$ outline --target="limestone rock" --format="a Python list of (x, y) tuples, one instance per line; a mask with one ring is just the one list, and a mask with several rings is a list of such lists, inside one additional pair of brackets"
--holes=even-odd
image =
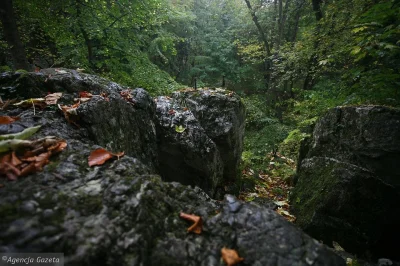
[[(106, 141), (107, 136), (97, 136), (99, 128), (113, 125), (112, 118), (117, 120), (115, 131), (137, 128), (149, 130), (148, 135), (153, 134), (148, 120), (130, 117), (145, 114), (141, 111), (152, 112), (151, 101), (142, 90), (131, 91), (136, 103), (126, 103), (120, 98), (118, 87), (107, 86), (108, 99), (93, 99), (77, 108), (79, 115), (84, 116), (78, 122), (80, 127), (69, 124), (58, 109), (50, 108), (37, 110), (34, 116), (32, 110), (11, 109), (5, 112), (1, 110), (0, 115), (20, 115), (21, 119), (13, 124), (3, 126), (2, 131), (18, 131), (39, 123), (43, 127), (33, 136), (37, 138), (50, 135), (63, 138), (69, 143), (64, 151), (50, 159), (50, 163), (41, 171), (11, 182), (1, 179), (0, 198), (0, 253), (23, 252), (64, 252), (65, 265), (222, 265), (220, 250), (224, 247), (236, 249), (247, 265), (288, 265), (345, 266), (344, 260), (315, 240), (303, 233), (272, 210), (257, 204), (244, 203), (229, 195), (221, 202), (213, 200), (200, 188), (193, 188), (174, 182), (163, 182), (155, 172), (151, 156), (141, 153), (145, 147), (152, 149), (151, 139), (139, 138), (141, 147), (129, 152), (138, 158), (126, 155), (118, 160), (107, 161), (103, 166), (88, 167), (87, 159), (91, 151)], [(186, 232), (191, 223), (178, 218), (181, 211), (201, 216), (204, 222), (203, 234), (197, 235)], [(186, 131), (196, 128), (197, 132), (202, 132), (198, 123), (189, 113), (178, 120), (188, 122)], [(109, 121), (103, 122), (93, 116), (97, 113), (115, 112), (115, 118), (104, 114)], [(116, 149), (122, 147), (124, 139), (132, 137), (129, 132), (124, 132), (119, 143), (112, 137)], [(198, 139), (213, 148), (217, 156), (216, 147), (202, 133)], [(61, 101), (67, 103), (75, 96), (69, 89)], [(64, 84), (73, 83), (75, 79), (70, 75), (71, 80), (66, 79)], [(30, 73), (34, 78), (40, 75)], [(121, 110), (111, 110), (120, 106)], [(122, 119), (129, 123), (123, 124)]]
[(398, 167), (400, 160), (400, 110), (386, 107), (374, 106), (361, 106), (359, 107), (339, 107), (329, 110), (316, 124), (312, 138), (306, 141), (301, 148), (297, 176), (297, 183), (292, 193), (291, 198), (298, 225), (311, 235), (329, 245), (334, 241), (338, 242), (345, 250), (366, 257), (371, 255), (376, 258), (384, 257), (399, 258), (397, 244), (400, 234), (398, 227), (400, 220), (400, 206), (395, 203), (400, 201), (400, 171)]
[[(219, 151), (216, 145), (208, 136), (198, 121), (189, 110), (185, 110), (170, 97), (161, 96), (156, 99), (157, 105), (157, 113), (158, 121), (157, 128), (160, 166), (159, 172), (165, 181), (177, 181), (183, 184), (197, 186), (205, 190), (211, 197), (215, 194), (217, 186), (221, 183), (223, 175), (223, 165)], [(182, 132), (177, 128), (181, 128)]]
[(215, 88), (217, 89), (208, 89), (188, 90), (181, 92), (175, 92), (172, 97), (183, 106), (187, 107), (197, 119), (208, 135), (216, 144), (221, 155), (224, 166), (224, 179), (227, 181), (232, 181), (236, 178), (243, 148), (243, 144), (245, 123), (245, 108), (238, 95), (225, 89)]

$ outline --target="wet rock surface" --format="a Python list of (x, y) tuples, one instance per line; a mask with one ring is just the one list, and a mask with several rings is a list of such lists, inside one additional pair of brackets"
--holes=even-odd
[(245, 110), (244, 106), (240, 98), (235, 94), (225, 89), (218, 88), (214, 89), (210, 89), (188, 90), (180, 92), (176, 92), (171, 96), (183, 106), (188, 108), (198, 120), (208, 136), (215, 142), (220, 152), (224, 165), (224, 179), (227, 181), (235, 180), (238, 170), (238, 166), (240, 162), (243, 149)]
[(163, 96), (156, 98), (157, 106), (157, 115), (159, 122), (157, 126), (158, 141), (160, 166), (159, 171), (165, 180), (170, 181), (177, 181), (183, 184), (197, 186), (205, 190), (210, 196), (214, 196), (218, 185), (221, 183), (223, 176), (223, 163), (218, 149), (216, 145), (208, 136), (198, 121), (189, 110), (186, 110), (175, 102), (173, 98)]
[[(68, 145), (65, 150), (53, 157), (43, 170), (12, 182), (0, 179), (3, 185), (0, 189), (0, 252), (64, 252), (67, 265), (222, 265), (220, 250), (224, 247), (236, 249), (245, 260), (240, 265), (346, 265), (343, 260), (324, 246), (303, 233), (272, 210), (260, 205), (240, 202), (234, 196), (227, 196), (223, 202), (212, 200), (201, 188), (193, 188), (174, 182), (163, 182), (155, 172), (151, 154), (144, 153), (145, 146), (152, 150), (151, 137), (140, 136), (139, 141), (146, 141), (121, 159), (108, 161), (102, 166), (89, 167), (87, 159), (91, 151), (105, 143), (107, 136), (97, 136), (100, 120), (89, 119), (96, 108), (108, 112), (113, 112), (112, 108), (121, 107), (114, 113), (117, 123), (123, 123), (120, 118), (136, 123), (129, 127), (149, 128), (148, 136), (155, 136), (147, 120), (125, 116), (132, 103), (123, 102), (118, 94), (119, 86), (96, 85), (93, 92), (108, 91), (108, 99), (92, 99), (93, 103), (84, 103), (77, 109), (80, 115), (89, 114), (78, 122), (80, 127), (68, 123), (59, 110), (52, 108), (37, 111), (17, 109), (1, 111), (0, 115), (20, 115), (20, 120), (4, 127), (3, 131), (16, 131), (35, 125), (43, 125), (33, 138), (38, 138), (51, 135), (64, 138)], [(180, 211), (201, 216), (204, 222), (202, 234), (198, 235), (186, 232), (191, 223), (179, 218)], [(152, 110), (151, 102), (144, 91), (136, 90), (131, 93), (138, 96), (135, 100), (143, 98), (130, 108), (131, 115), (144, 115), (138, 110)], [(73, 96), (68, 90), (61, 100), (67, 103)], [(124, 144), (115, 140), (113, 135), (111, 148)], [(97, 77), (84, 75), (91, 81)], [(112, 122), (107, 121), (105, 126), (113, 126)], [(184, 121), (190, 121), (190, 116), (186, 116)], [(58, 80), (56, 72), (52, 79)], [(139, 130), (136, 134), (146, 134)], [(113, 119), (105, 114), (106, 118)]]
[(363, 106), (361, 107), (338, 107), (330, 110), (316, 124), (312, 138), (304, 142), (301, 148), (297, 176), (297, 182), (291, 196), (293, 211), (297, 217), (297, 224), (309, 234), (329, 245), (334, 241), (338, 242), (345, 250), (367, 258), (375, 258), (387, 257), (398, 260), (399, 256), (397, 245), (400, 234), (398, 227), (400, 220), (400, 207), (394, 203), (400, 201), (400, 172), (397, 166), (400, 161), (400, 110), (377, 106)]

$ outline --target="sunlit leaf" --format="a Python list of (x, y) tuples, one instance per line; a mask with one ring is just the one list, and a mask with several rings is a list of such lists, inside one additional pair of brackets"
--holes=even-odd
[(181, 125), (177, 126), (176, 124), (175, 129), (175, 131), (179, 133), (182, 133), (187, 129), (185, 128)]

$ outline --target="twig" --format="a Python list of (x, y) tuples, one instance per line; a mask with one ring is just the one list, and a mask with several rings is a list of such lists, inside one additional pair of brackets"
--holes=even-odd
[(32, 106), (33, 104), (34, 115), (35, 117), (35, 105), (33, 99), (31, 97)]

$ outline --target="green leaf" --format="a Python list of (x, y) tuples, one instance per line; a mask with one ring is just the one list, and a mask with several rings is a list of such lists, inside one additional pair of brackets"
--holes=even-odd
[(41, 126), (35, 126), (37, 127), (33, 127), (27, 128), (21, 132), (13, 134), (1, 135), (0, 136), (0, 140), (18, 139), (19, 139), (23, 140), (28, 138), (34, 134), (39, 130)]
[(355, 46), (351, 52), (352, 55), (356, 55), (357, 54), (361, 51), (361, 47), (356, 46), (356, 48)]
[(187, 129), (185, 128), (181, 125), (177, 126), (176, 124), (175, 129), (175, 131), (179, 133), (182, 133)]

